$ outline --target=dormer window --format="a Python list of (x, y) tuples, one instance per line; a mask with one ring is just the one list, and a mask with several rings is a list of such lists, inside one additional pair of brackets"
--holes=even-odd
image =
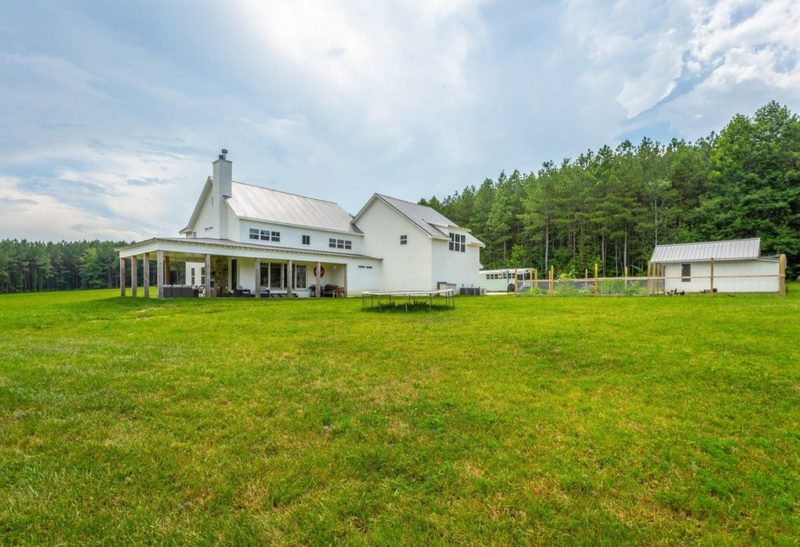
[(249, 238), (254, 240), (258, 240), (259, 238), (259, 230), (252, 227), (249, 231)]
[(302, 244), (305, 245), (310, 245), (310, 235), (302, 235)]

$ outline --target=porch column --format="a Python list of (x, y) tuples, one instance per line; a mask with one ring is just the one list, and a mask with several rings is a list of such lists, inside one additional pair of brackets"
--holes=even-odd
[(286, 285), (287, 285), (287, 297), (292, 297), (293, 265), (292, 260), (289, 260), (287, 266), (287, 277), (288, 277)]
[(157, 298), (164, 298), (164, 260), (165, 262), (164, 253), (162, 250), (158, 250), (156, 259), (157, 265)]
[(126, 285), (125, 262), (124, 258), (119, 258), (119, 271), (120, 293), (121, 296), (126, 296)]
[(348, 270), (348, 266), (346, 263), (344, 266), (343, 278), (344, 290), (344, 297), (347, 297), (348, 293), (348, 279), (347, 274)]
[(164, 257), (163, 260), (164, 265), (163, 266), (163, 285), (167, 285), (171, 284), (170, 269), (170, 261), (169, 257)]
[(204, 292), (206, 297), (213, 297), (212, 293), (211, 282), (211, 255), (206, 253), (205, 258), (205, 279)]
[(255, 261), (255, 298), (261, 298), (260, 291), (260, 284), (261, 262), (258, 258)]
[(315, 270), (316, 293), (315, 296), (320, 299), (322, 293), (322, 289), (320, 285), (320, 281), (321, 263), (317, 262)]
[(143, 260), (143, 279), (144, 297), (149, 299), (150, 293), (150, 258), (149, 253), (144, 253)]
[(133, 297), (137, 297), (138, 279), (138, 266), (137, 259), (134, 255), (130, 257), (131, 271), (131, 294)]

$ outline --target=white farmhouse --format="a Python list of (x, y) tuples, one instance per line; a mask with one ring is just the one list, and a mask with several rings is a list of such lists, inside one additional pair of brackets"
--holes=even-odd
[[(138, 261), (143, 262), (145, 293), (149, 295), (150, 261), (156, 262), (159, 297), (193, 294), (194, 290), (205, 295), (304, 296), (351, 295), (366, 291), (432, 290), (442, 287), (477, 287), (480, 249), (485, 245), (470, 233), (431, 208), (375, 193), (354, 217), (333, 202), (232, 181), (232, 164), (224, 150), (213, 164), (213, 175), (207, 179), (181, 237), (158, 237), (131, 244), (119, 250), (122, 295), (126, 287), (125, 264), (129, 261), (132, 273), (138, 271)], [(136, 294), (137, 275), (131, 275), (132, 294)]]
[(785, 268), (786, 262), (785, 255), (775, 256), (760, 256), (760, 238), (664, 245), (656, 245), (650, 261), (653, 275), (664, 279), (664, 292), (780, 292), (784, 292)]

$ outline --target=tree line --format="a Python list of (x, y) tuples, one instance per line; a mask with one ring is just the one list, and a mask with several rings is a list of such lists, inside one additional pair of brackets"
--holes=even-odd
[(115, 249), (126, 242), (97, 241), (59, 242), (44, 242), (10, 239), (0, 240), (0, 293), (37, 291), (106, 288), (119, 286), (119, 270), (118, 255)]
[(478, 187), (472, 185), (442, 199), (435, 197), (420, 200), (421, 204), (431, 206), (461, 226), (466, 226), (486, 244), (481, 260), (485, 268), (534, 267), (546, 272), (552, 264), (558, 272), (581, 276), (597, 262), (602, 275), (619, 276), (628, 268), (631, 275), (646, 274), (647, 263), (656, 244), (761, 237), (762, 254), (786, 254), (792, 276), (800, 273), (800, 119), (786, 107), (773, 101), (757, 110), (753, 116), (737, 115), (719, 132), (693, 142), (675, 139), (664, 145), (645, 137), (637, 146), (626, 140), (614, 148), (607, 146), (556, 162), (546, 162), (536, 173), (501, 173), (497, 180), (487, 179)]
[[(619, 276), (628, 268), (631, 275), (644, 274), (655, 244), (754, 237), (761, 237), (763, 254), (787, 254), (790, 274), (796, 277), (800, 272), (800, 119), (787, 108), (773, 101), (756, 111), (753, 116), (737, 115), (719, 132), (691, 143), (675, 139), (664, 145), (645, 137), (637, 146), (626, 140), (614, 148), (605, 146), (556, 163), (547, 161), (537, 173), (501, 173), (497, 180), (486, 179), (479, 187), (471, 185), (449, 196), (419, 200), (475, 233), (486, 245), (481, 258), (485, 268), (534, 267), (546, 272), (552, 264), (558, 272), (580, 276), (598, 262), (602, 275)], [(44, 242), (10, 239), (0, 240), (0, 293), (114, 287), (119, 283), (118, 247), (126, 244), (122, 241)]]

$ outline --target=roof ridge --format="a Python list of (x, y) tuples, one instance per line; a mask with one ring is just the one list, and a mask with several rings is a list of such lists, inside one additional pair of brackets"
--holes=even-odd
[(339, 203), (329, 200), (286, 191), (274, 188), (267, 187), (239, 181), (231, 181), (234, 183), (249, 186), (255, 188), (277, 192), (289, 195), (333, 204), (341, 207)]
[(760, 237), (754, 237), (750, 238), (743, 238), (720, 240), (707, 241), (693, 242), (673, 243), (663, 244), (657, 244), (656, 247), (676, 246), (695, 245), (719, 243), (739, 242), (744, 241), (753, 241), (755, 240), (760, 241)]

